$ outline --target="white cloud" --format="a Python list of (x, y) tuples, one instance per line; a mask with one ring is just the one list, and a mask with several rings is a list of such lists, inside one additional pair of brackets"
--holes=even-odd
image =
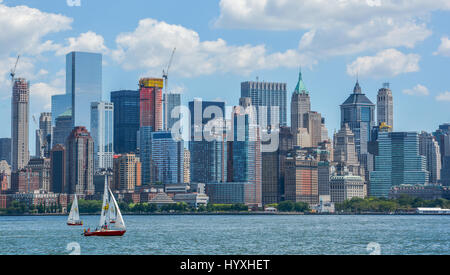
[(414, 96), (428, 96), (430, 93), (428, 88), (420, 84), (416, 85), (413, 89), (407, 89), (403, 91), (404, 94)]
[(70, 29), (73, 19), (67, 17), (59, 14), (48, 13), (32, 8), (25, 6), (10, 7), (0, 4), (0, 56), (8, 56), (12, 53), (17, 54), (25, 54), (36, 55), (46, 51), (53, 50), (57, 47), (51, 40), (43, 41), (43, 39), (46, 35)]
[(147, 69), (149, 74), (160, 75), (163, 69), (167, 64), (171, 52), (175, 46), (177, 50), (172, 67), (172, 71), (186, 77), (213, 74), (219, 72), (223, 73), (230, 72), (248, 74), (254, 70), (287, 67), (295, 68), (300, 64), (307, 66), (314, 64), (312, 60), (294, 50), (288, 50), (284, 52), (269, 53), (264, 45), (229, 45), (222, 39), (211, 41), (201, 41), (198, 33), (179, 25), (173, 25), (148, 18), (140, 21), (136, 30), (130, 33), (121, 33), (116, 39), (117, 49), (112, 52), (112, 58), (128, 70), (139, 69)]
[[(40, 82), (31, 85), (30, 90), (30, 102), (33, 102), (32, 106), (31, 113), (38, 113), (47, 111), (51, 111), (51, 96), (58, 94), (64, 94), (64, 90), (61, 79), (57, 79), (49, 83)], [(35, 108), (32, 107), (35, 106)]]
[(405, 73), (416, 72), (420, 70), (419, 64), (420, 56), (415, 54), (406, 54), (394, 49), (388, 49), (378, 53), (374, 56), (369, 56), (359, 57), (352, 63), (347, 66), (347, 73), (351, 76), (357, 76), (355, 75), (374, 77), (393, 77)]
[(445, 56), (450, 57), (450, 39), (447, 37), (442, 37), (441, 39), (441, 43), (437, 51), (437, 52), (434, 53), (434, 55), (441, 55)]
[(446, 91), (446, 92), (439, 94), (436, 98), (437, 101), (449, 101), (450, 103), (450, 91)]
[(381, 50), (386, 48), (405, 47), (412, 48), (418, 43), (429, 37), (432, 33), (427, 26), (431, 12), (437, 10), (450, 10), (450, 0), (412, 0), (408, 1), (388, 0), (297, 0), (220, 0), (220, 15), (215, 23), (215, 27), (273, 30), (298, 30), (306, 32), (301, 39), (299, 49), (317, 58), (338, 55), (354, 54), (369, 50)]
[(60, 55), (65, 55), (70, 52), (75, 51), (83, 51), (100, 53), (107, 54), (109, 50), (105, 45), (105, 42), (103, 36), (99, 35), (91, 31), (81, 34), (77, 37), (71, 37), (67, 39), (68, 45), (65, 47), (60, 47), (55, 54)]

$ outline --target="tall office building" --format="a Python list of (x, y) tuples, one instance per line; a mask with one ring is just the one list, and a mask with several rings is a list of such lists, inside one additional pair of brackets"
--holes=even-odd
[(50, 188), (51, 192), (58, 193), (68, 193), (68, 187), (66, 183), (66, 150), (62, 144), (58, 144), (53, 147), (50, 153)]
[(358, 160), (356, 149), (355, 141), (355, 137), (353, 133), (347, 124), (345, 124), (338, 133), (335, 134), (334, 139), (334, 161), (341, 164), (349, 169), (349, 171), (353, 173), (353, 175), (361, 175), (360, 170), (360, 164)]
[(94, 141), (94, 168), (96, 172), (103, 169), (113, 169), (114, 144), (114, 134), (113, 130), (114, 124), (114, 104), (109, 102), (91, 102), (91, 134)]
[(24, 168), (28, 164), (29, 158), (29, 107), (30, 83), (23, 78), (16, 78), (14, 82), (12, 94), (11, 121), (12, 152), (12, 171), (15, 172)]
[(133, 91), (123, 90), (121, 91), (117, 91), (111, 92), (111, 101), (114, 105), (114, 152), (117, 154), (124, 154), (134, 152), (136, 152), (137, 148), (138, 138), (137, 134), (140, 126), (140, 98), (139, 91)]
[(370, 172), (370, 195), (376, 197), (382, 197), (387, 198), (392, 187), (404, 184), (409, 184), (414, 185), (419, 184), (423, 185), (429, 183), (429, 174), (426, 168), (426, 157), (419, 155), (419, 135), (415, 132), (384, 132), (379, 134), (378, 141), (379, 149), (378, 156), (375, 157), (375, 171)]
[(152, 127), (155, 132), (162, 130), (163, 126), (163, 115), (162, 92), (164, 85), (164, 80), (155, 78), (142, 78), (139, 83), (140, 101), (140, 127)]
[(450, 123), (447, 123), (440, 125), (438, 130), (433, 133), (439, 145), (441, 157), (441, 184), (445, 186), (450, 186)]
[(173, 126), (178, 120), (178, 118), (172, 118), (172, 111), (177, 107), (181, 105), (181, 94), (179, 93), (168, 93), (167, 95), (166, 93), (166, 98), (167, 104), (164, 105), (164, 108), (167, 108), (167, 110), (164, 110), (164, 114), (168, 117), (164, 120), (167, 125), (166, 124), (165, 129), (170, 132)]
[(62, 94), (58, 95), (55, 95), (51, 97), (51, 106), (52, 122), (52, 126), (56, 126), (56, 118), (63, 114), (69, 112), (71, 115), (72, 105), (72, 99), (71, 94)]
[(141, 186), (141, 164), (139, 160), (135, 154), (124, 154), (115, 156), (114, 163), (114, 183), (115, 189), (123, 191), (133, 191), (136, 187)]
[(184, 153), (183, 141), (178, 141), (173, 138), (171, 132), (153, 132), (151, 138), (151, 174), (152, 182), (158, 183), (169, 184), (184, 183), (183, 173)]
[(98, 102), (102, 100), (102, 55), (97, 53), (77, 52), (72, 52), (66, 55), (66, 94), (71, 95), (72, 116), (73, 120), (73, 126), (84, 126), (88, 131), (91, 129), (90, 122), (90, 107), (92, 102)]
[[(311, 111), (311, 104), (309, 92), (306, 87), (302, 78), (302, 74), (300, 71), (298, 82), (294, 92), (293, 92), (291, 100), (291, 129), (292, 133), (296, 136), (300, 135), (301, 130), (305, 129), (304, 122), (304, 115)], [(299, 143), (299, 138), (295, 137), (294, 140), (296, 146), (302, 146)]]
[[(287, 89), (286, 91), (287, 84), (283, 83), (265, 82), (255, 81), (257, 82), (248, 81), (241, 83), (241, 98), (251, 98), (252, 105), (256, 107), (258, 125), (263, 127), (261, 119), (265, 120), (267, 125), (273, 125), (272, 121), (277, 120), (279, 126), (287, 126)], [(260, 116), (262, 107), (266, 107), (267, 113), (267, 117), (262, 118)], [(272, 107), (274, 107), (272, 111)]]
[(11, 149), (12, 143), (11, 138), (1, 138), (0, 141), (0, 160), (5, 160), (10, 166), (11, 164)]
[(154, 131), (153, 127), (149, 126), (140, 127), (139, 134), (139, 140), (140, 138), (139, 147), (139, 153), (141, 164), (141, 179), (143, 185), (149, 185), (153, 183), (151, 178), (152, 173), (151, 169), (152, 165), (151, 162), (152, 134)]
[(318, 163), (316, 160), (310, 159), (304, 156), (299, 156), (295, 155), (286, 158), (285, 163), (286, 167), (285, 178), (285, 200), (296, 202), (304, 202), (311, 205), (319, 203), (318, 168)]
[[(189, 103), (189, 108), (191, 115), (191, 138), (189, 145), (191, 164), (190, 170), (191, 182), (196, 183), (210, 183), (227, 182), (227, 144), (225, 140), (225, 133), (222, 131), (204, 132), (204, 126), (213, 120), (218, 123), (223, 123), (223, 119), (225, 114), (225, 102), (205, 101), (197, 99)], [(206, 109), (214, 109), (222, 114), (214, 114), (212, 118), (203, 118)], [(204, 134), (215, 138), (211, 141), (207, 140)]]
[(378, 91), (377, 102), (377, 119), (378, 125), (384, 123), (390, 126), (391, 126), (390, 131), (393, 131), (394, 124), (393, 105), (393, 95), (391, 89), (390, 91), (389, 83), (384, 83), (382, 88)]
[(430, 174), (429, 181), (431, 183), (438, 183), (441, 178), (441, 158), (439, 145), (434, 136), (431, 134), (423, 132), (419, 136), (419, 151), (420, 155), (425, 156), (427, 163), (427, 170)]
[(309, 138), (310, 136), (311, 142), (310, 140), (311, 147), (318, 147), (319, 145), (322, 141), (322, 117), (320, 113), (310, 111), (306, 113), (305, 113), (303, 118), (304, 122), (303, 123), (304, 127), (308, 130)]
[(353, 92), (350, 96), (341, 106), (341, 128), (347, 123), (355, 136), (355, 140), (356, 150), (359, 155), (363, 154), (367, 154), (368, 150), (367, 145), (371, 138), (371, 129), (375, 124), (375, 106), (362, 92), (359, 82), (357, 82)]
[(36, 130), (36, 149), (35, 147), (36, 153), (36, 157), (41, 158), (48, 158), (51, 148), (52, 125), (52, 114), (50, 113), (41, 113), (39, 120), (39, 129)]
[(68, 192), (69, 194), (88, 195), (94, 194), (95, 190), (93, 182), (94, 172), (94, 143), (92, 137), (85, 127), (75, 127), (67, 139), (66, 145), (67, 163), (67, 176)]
[(235, 108), (232, 116), (233, 120), (233, 130), (234, 138), (232, 144), (233, 166), (233, 182), (248, 183), (248, 195), (251, 199), (247, 201), (255, 205), (262, 205), (262, 161), (261, 142), (257, 117), (249, 108), (252, 104), (251, 98), (241, 98), (240, 103), (240, 107)]
[(64, 145), (66, 142), (67, 137), (68, 137), (73, 129), (72, 124), (72, 118), (71, 111), (70, 109), (56, 118), (55, 127), (53, 128), (52, 147), (56, 146), (58, 144)]

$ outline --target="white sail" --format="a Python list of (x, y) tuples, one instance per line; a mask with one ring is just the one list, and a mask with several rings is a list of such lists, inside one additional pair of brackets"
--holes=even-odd
[(101, 227), (105, 225), (105, 221), (106, 222), (108, 226), (109, 223), (109, 220), (107, 220), (107, 216), (109, 212), (109, 208), (108, 187), (108, 179), (106, 175), (105, 180), (104, 191), (103, 200), (102, 209), (99, 226)]
[(110, 195), (109, 206), (109, 220), (111, 221), (115, 221), (117, 217), (116, 216), (116, 208), (114, 204), (112, 199), (113, 197), (114, 196)]
[(76, 194), (75, 195), (74, 200), (72, 205), (70, 213), (68, 218), (68, 222), (74, 223), (75, 222), (79, 221), (80, 219), (79, 215), (78, 202)]
[(114, 196), (111, 190), (109, 188), (110, 195), (114, 206), (116, 210), (116, 220), (115, 227), (116, 227), (120, 230), (126, 230), (126, 227), (121, 213), (120, 208), (119, 208)]

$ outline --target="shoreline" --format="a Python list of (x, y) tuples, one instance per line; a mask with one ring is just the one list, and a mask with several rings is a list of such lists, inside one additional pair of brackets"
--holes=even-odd
[[(321, 214), (315, 213), (293, 213), (289, 212), (279, 213), (254, 212), (244, 213), (219, 212), (215, 213), (141, 213), (123, 213), (123, 216), (450, 216), (449, 214), (429, 214), (407, 213), (393, 213), (395, 214), (387, 213), (325, 213)], [(69, 214), (0, 214), (0, 217), (67, 217)], [(91, 214), (86, 214), (80, 213), (80, 216), (97, 216), (101, 213)]]

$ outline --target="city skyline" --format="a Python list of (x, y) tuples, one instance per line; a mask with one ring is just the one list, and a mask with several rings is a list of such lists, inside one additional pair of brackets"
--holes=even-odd
[[(109, 92), (121, 89), (137, 89), (137, 79), (143, 76), (160, 77), (173, 49), (181, 41), (173, 38), (171, 47), (140, 40), (139, 33), (148, 29), (153, 34), (163, 35), (166, 29), (194, 35), (194, 44), (190, 44), (194, 54), (207, 54), (206, 60), (191, 59), (193, 65), (198, 65), (195, 70), (187, 65), (190, 52), (182, 47), (178, 47), (170, 77), (170, 89), (183, 92), (182, 105), (197, 97), (201, 97), (205, 100), (223, 99), (230, 107), (238, 103), (240, 82), (255, 80), (258, 75), (260, 80), (287, 83), (288, 98), (295, 88), (299, 67), (301, 65), (306, 85), (311, 94), (312, 108), (323, 115), (330, 133), (339, 130), (339, 111), (335, 107), (343, 101), (351, 90), (358, 75), (363, 90), (372, 102), (377, 102), (377, 92), (384, 82), (390, 82), (395, 101), (394, 114), (395, 131), (432, 131), (450, 118), (445, 116), (449, 102), (436, 100), (445, 98), (445, 92), (449, 90), (444, 68), (448, 62), (445, 39), (449, 34), (443, 27), (449, 19), (445, 16), (449, 7), (443, 2), (429, 4), (420, 12), (414, 4), (408, 4), (412, 11), (404, 17), (424, 14), (432, 15), (430, 20), (409, 25), (403, 19), (397, 19), (393, 27), (381, 25), (389, 34), (396, 26), (398, 31), (404, 31), (410, 26), (418, 38), (402, 41), (392, 35), (377, 48), (371, 42), (378, 41), (381, 34), (376, 31), (371, 38), (360, 34), (361, 40), (373, 46), (366, 46), (354, 41), (340, 41), (340, 51), (350, 53), (318, 58), (317, 54), (309, 59), (296, 58), (302, 53), (294, 44), (300, 42), (304, 48), (309, 37), (315, 45), (326, 35), (320, 27), (314, 37), (309, 27), (289, 25), (282, 26), (280, 18), (271, 17), (279, 31), (253, 22), (246, 31), (238, 28), (235, 23), (240, 20), (229, 10), (229, 0), (194, 3), (202, 6), (212, 14), (199, 13), (196, 20), (176, 17), (179, 9), (170, 15), (160, 3), (152, 3), (155, 13), (150, 17), (141, 11), (135, 16), (125, 16), (137, 10), (137, 5), (149, 5), (135, 1), (116, 4), (110, 13), (114, 14), (123, 13), (124, 21), (121, 26), (110, 26), (108, 21), (98, 21), (90, 14), (105, 1), (82, 1), (81, 7), (70, 7), (63, 1), (50, 4), (35, 1), (0, 1), (0, 8), (9, 12), (18, 11), (12, 6), (22, 4), (30, 7), (22, 10), (22, 15), (28, 17), (32, 7), (38, 13), (34, 16), (51, 15), (45, 24), (49, 28), (31, 35), (34, 45), (41, 46), (38, 54), (25, 47), (20, 40), (10, 38), (9, 49), (0, 49), (1, 70), (0, 89), (3, 98), (0, 102), (2, 116), (10, 113), (10, 85), (7, 74), (17, 54), (21, 54), (23, 59), (19, 63), (17, 76), (27, 78), (31, 84), (30, 114), (39, 117), (39, 113), (50, 111), (50, 95), (65, 93), (64, 55), (73, 50), (83, 50), (102, 53), (104, 57), (103, 68), (103, 100), (109, 100)], [(135, 67), (128, 64), (134, 57), (130, 54), (140, 55), (139, 51), (126, 44), (130, 39), (140, 43), (144, 48), (159, 49), (148, 53), (147, 65), (138, 62)], [(230, 55), (235, 52), (250, 59), (241, 59), (243, 67), (220, 61), (230, 57), (205, 51), (207, 45), (221, 48)], [(373, 16), (390, 12), (389, 7), (376, 8), (364, 5), (363, 10), (373, 11)], [(30, 127), (30, 152), (34, 152), (35, 127)], [(373, 65), (372, 72), (359, 66), (364, 60)], [(268, 11), (255, 8), (255, 17)], [(9, 137), (8, 131), (0, 130), (0, 137)], [(355, 19), (361, 26), (366, 27), (364, 19)], [(24, 29), (20, 29), (10, 37), (17, 37)], [(292, 47), (292, 58), (285, 59)], [(279, 57), (271, 65), (267, 65), (275, 56)], [(169, 1), (168, 6), (181, 4)], [(280, 10), (286, 12), (287, 8), (281, 5)], [(242, 0), (243, 5), (252, 5), (246, 1)], [(345, 33), (352, 29), (346, 25)], [(25, 29), (34, 30), (30, 24)], [(215, 87), (212, 95), (209, 87)], [(7, 120), (4, 128), (9, 129)], [(320, 23), (309, 22), (314, 26)], [(310, 64), (313, 58), (317, 63)], [(344, 6), (341, 11), (348, 12)], [(359, 46), (364, 49), (355, 50)]]

